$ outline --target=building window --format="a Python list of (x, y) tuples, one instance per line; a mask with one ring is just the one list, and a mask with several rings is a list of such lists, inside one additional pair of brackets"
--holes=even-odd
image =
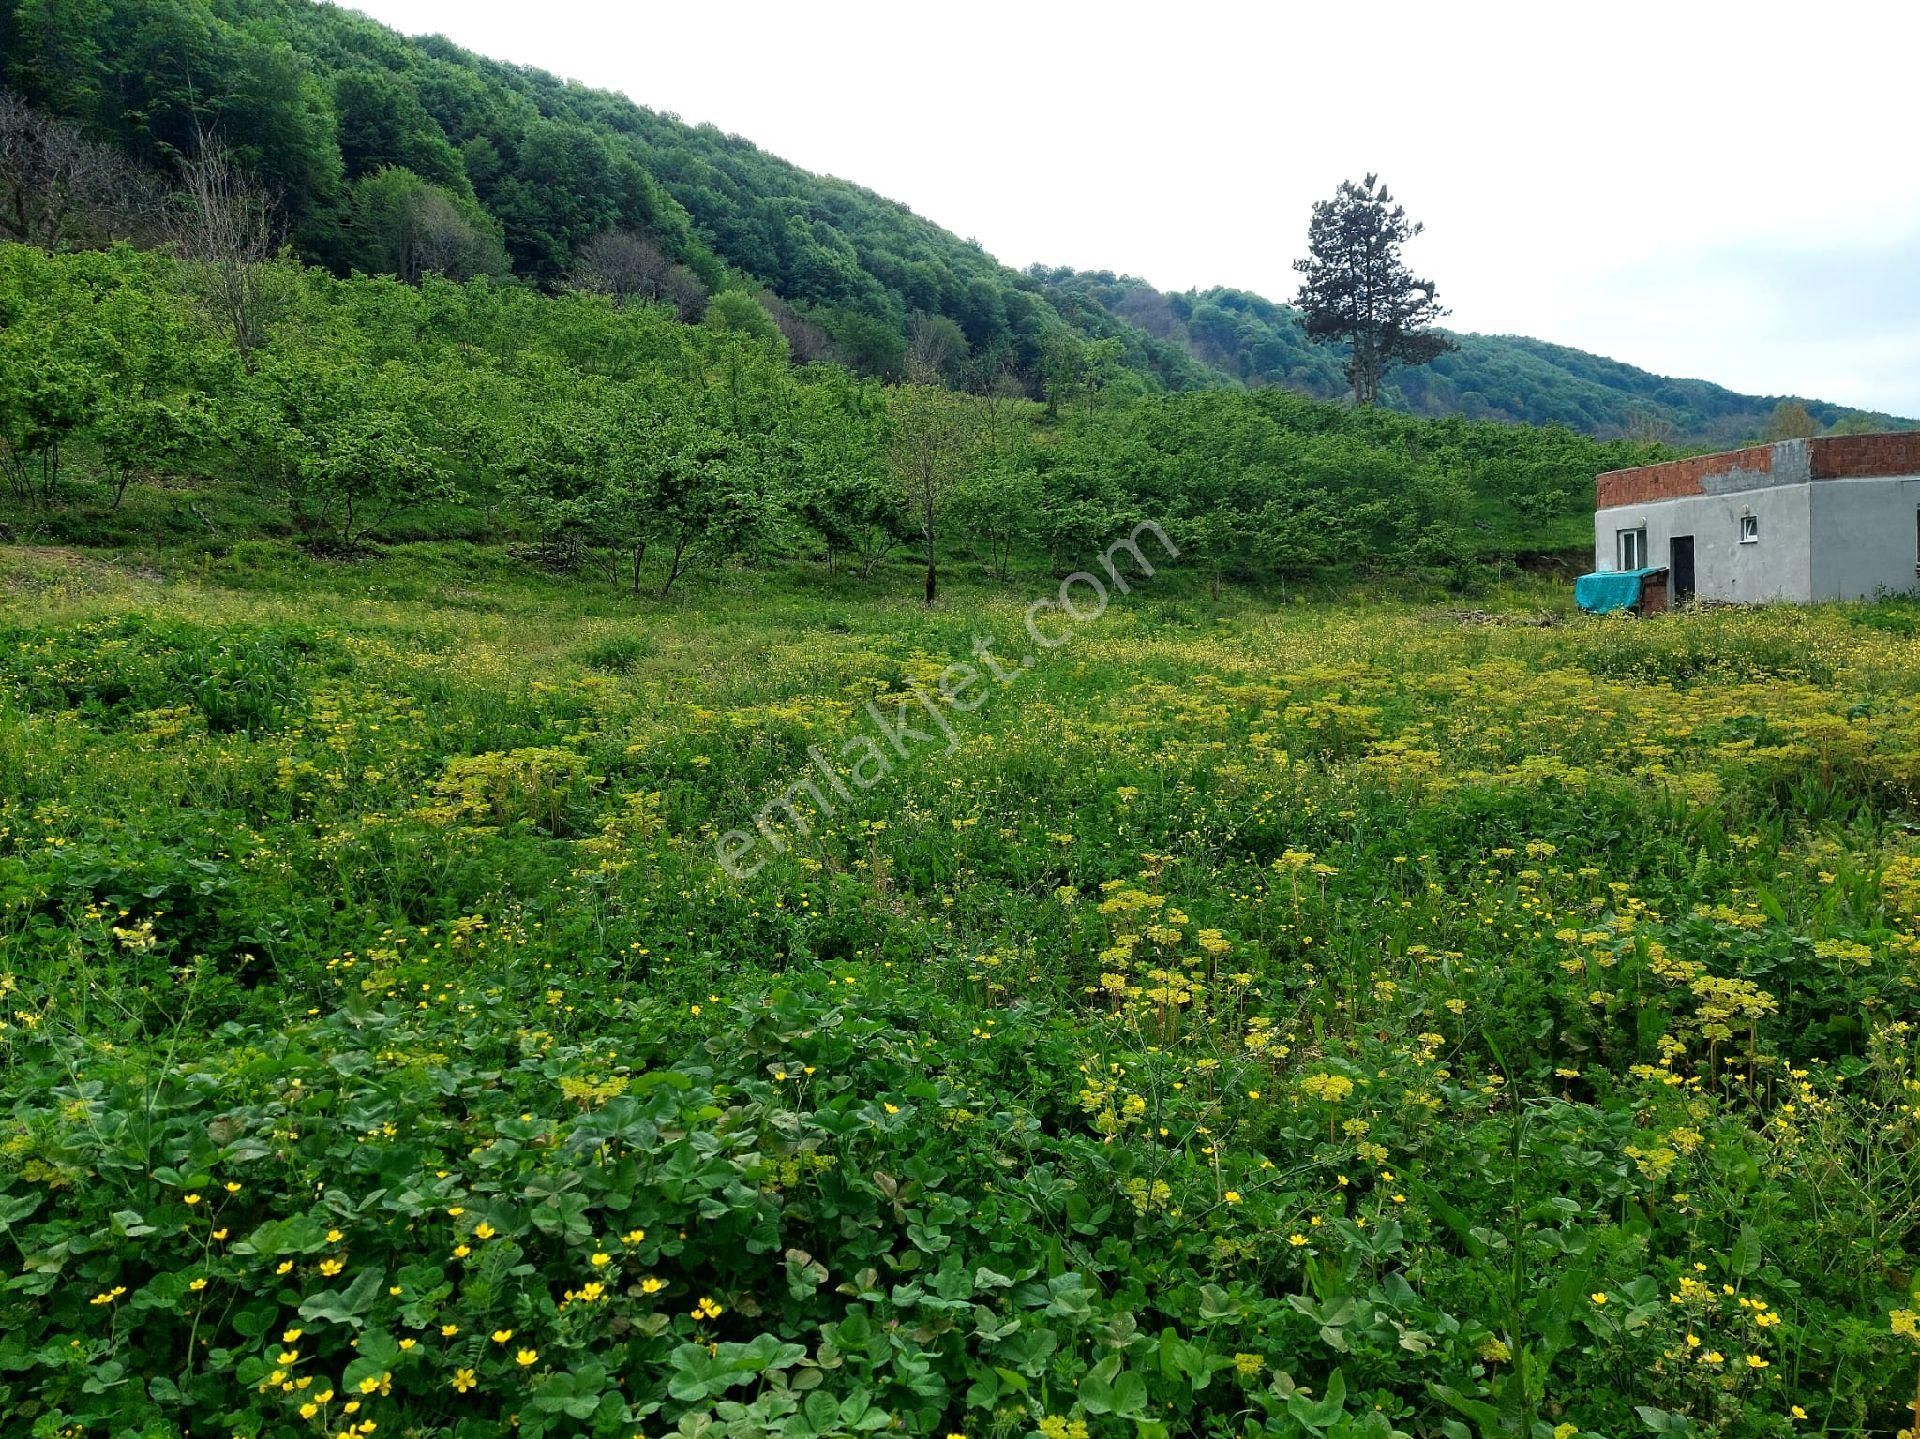
[(1621, 530), (1617, 532), (1619, 568), (1624, 571), (1644, 569), (1648, 566), (1647, 536), (1644, 528)]
[(1743, 544), (1757, 543), (1759, 536), (1758, 518), (1754, 515), (1748, 514), (1739, 517), (1739, 542)]

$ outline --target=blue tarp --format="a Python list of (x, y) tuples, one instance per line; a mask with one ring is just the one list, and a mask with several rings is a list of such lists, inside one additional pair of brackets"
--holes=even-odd
[(1590, 613), (1601, 614), (1623, 609), (1631, 609), (1639, 603), (1643, 581), (1647, 576), (1659, 573), (1658, 567), (1625, 571), (1595, 572), (1580, 576), (1576, 581), (1575, 598), (1580, 608)]

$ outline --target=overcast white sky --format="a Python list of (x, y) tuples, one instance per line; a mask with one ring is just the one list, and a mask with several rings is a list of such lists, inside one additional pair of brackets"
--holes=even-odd
[(1377, 170), (1427, 229), (1409, 255), (1438, 285), (1455, 329), (1535, 335), (1668, 373), (1920, 416), (1920, 107), (1911, 64), (1920, 42), (1920, 6), (1904, 0), (1771, 7), (1762, 3), (1462, 4), (1049, 4), (1039, 0), (672, 4), (606, 0), (356, 0), (351, 6), (407, 33), (437, 32), (484, 54), (546, 69), (741, 135), (796, 164), (859, 182), (968, 237), (1016, 268), (1035, 261), (1134, 273), (1165, 289), (1225, 284), (1290, 299), (1310, 206), (1346, 178)]

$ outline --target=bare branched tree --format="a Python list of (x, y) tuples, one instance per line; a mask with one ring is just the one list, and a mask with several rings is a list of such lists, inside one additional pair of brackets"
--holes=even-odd
[(1676, 428), (1674, 421), (1658, 412), (1645, 407), (1635, 407), (1628, 412), (1623, 428), (1624, 437), (1637, 443), (1666, 444), (1674, 435)]
[(410, 201), (400, 241), (400, 273), (410, 283), (417, 283), (428, 274), (438, 274), (462, 282), (488, 270), (490, 247), (485, 236), (449, 197), (435, 189), (428, 189)]
[(1010, 353), (1002, 348), (976, 356), (968, 368), (968, 388), (982, 398), (981, 415), (984, 420), (987, 449), (993, 455), (999, 455), (1002, 430), (1007, 427), (1013, 404), (1027, 396)]
[(836, 355), (831, 339), (820, 325), (795, 309), (770, 291), (763, 291), (758, 298), (763, 308), (767, 310), (787, 342), (791, 359), (796, 365), (832, 361)]
[(265, 262), (275, 255), (280, 239), (277, 206), (267, 188), (239, 165), (219, 139), (202, 135), (196, 156), (181, 164), (182, 188), (176, 209), (175, 244), (182, 257), (194, 265), (209, 302), (243, 355), (250, 354), (261, 338), (266, 295)]
[(949, 384), (968, 357), (968, 346), (964, 334), (956, 323), (944, 315), (915, 311), (909, 322), (906, 367), (908, 379), (914, 384)]
[(631, 230), (610, 230), (594, 235), (583, 245), (575, 265), (573, 280), (582, 289), (611, 297), (617, 307), (635, 299), (648, 303), (662, 297), (667, 278), (675, 267), (673, 261), (650, 240)]
[(0, 90), (0, 236), (53, 251), (64, 246), (106, 244), (120, 239), (146, 243), (158, 239), (165, 229), (166, 193), (158, 178), (112, 147), (89, 140), (73, 124), (38, 111), (13, 92)]
[(631, 301), (671, 304), (682, 322), (698, 322), (706, 311), (708, 289), (689, 268), (676, 263), (647, 236), (633, 230), (609, 230), (593, 236), (583, 246), (573, 268), (573, 283), (583, 291), (610, 296), (617, 308)]
[(674, 265), (662, 283), (661, 299), (674, 306), (677, 317), (684, 322), (691, 323), (698, 322), (704, 315), (708, 300), (707, 287), (694, 272), (682, 265)]

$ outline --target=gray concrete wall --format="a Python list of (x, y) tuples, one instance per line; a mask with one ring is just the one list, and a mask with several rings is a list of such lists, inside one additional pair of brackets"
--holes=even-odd
[[(1824, 487), (1820, 483), (1729, 487), (1722, 492), (1618, 506), (1595, 512), (1595, 567), (1606, 571), (1618, 568), (1616, 535), (1620, 529), (1646, 528), (1650, 565), (1669, 566), (1672, 537), (1692, 534), (1695, 542), (1695, 593), (1698, 598), (1748, 602), (1813, 599), (1810, 541), (1810, 491)], [(1746, 544), (1740, 543), (1740, 517), (1749, 512), (1759, 520), (1759, 540)]]
[(1920, 560), (1920, 476), (1847, 478), (1818, 481), (1810, 485), (1811, 589), (1814, 599), (1865, 599), (1881, 593), (1912, 591), (1920, 587), (1915, 567)]

